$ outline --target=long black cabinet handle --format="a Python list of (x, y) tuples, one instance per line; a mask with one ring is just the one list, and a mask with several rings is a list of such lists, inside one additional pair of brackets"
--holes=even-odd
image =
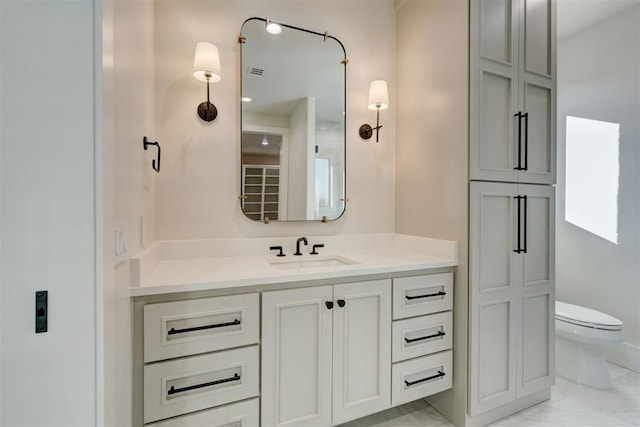
[(527, 197), (526, 195), (521, 197), (524, 203), (524, 208), (523, 206), (524, 212), (524, 216), (523, 220), (524, 224), (524, 237), (523, 248), (522, 252), (527, 253), (527, 201)]
[(406, 386), (408, 387), (424, 382), (438, 378), (445, 376), (445, 373), (439, 370), (438, 369), (438, 373), (432, 376), (421, 379), (420, 380), (412, 381), (411, 382), (406, 380), (405, 381)]
[(410, 339), (405, 337), (405, 340), (407, 344), (414, 342), (425, 340), (438, 337), (445, 336), (446, 334), (445, 332), (441, 331), (440, 331), (435, 334), (430, 335), (422, 337)]
[(175, 389), (173, 385), (167, 392), (168, 395), (173, 395), (179, 393), (193, 390), (207, 387), (211, 386), (240, 380), (241, 376), (236, 372), (233, 377), (223, 379), (195, 385), (180, 388), (176, 388)]
[(528, 120), (529, 114), (525, 113), (521, 116), (525, 118), (524, 135), (524, 167), (521, 169), (527, 171), (528, 169)]
[(522, 196), (518, 195), (513, 197), (516, 201), (517, 207), (517, 249), (514, 249), (514, 252), (519, 254), (519, 253), (523, 252), (521, 248), (521, 214), (520, 201), (522, 198)]
[(211, 329), (219, 328), (229, 326), (240, 325), (241, 321), (237, 319), (233, 320), (235, 321), (223, 323), (208, 325), (179, 329), (172, 328), (168, 331), (168, 335), (173, 335), (177, 334), (197, 331)]
[(408, 301), (409, 300), (424, 298), (428, 298), (433, 297), (442, 296), (446, 295), (446, 292), (440, 291), (439, 292), (432, 294), (422, 295), (410, 296), (406, 295), (405, 297)]
[(524, 168), (522, 167), (521, 158), (521, 142), (522, 144), (521, 137), (521, 121), (523, 116), (522, 112), (521, 113), (520, 111), (513, 116), (518, 118), (518, 146), (517, 155), (518, 159), (517, 163), (517, 167), (514, 168), (514, 170), (523, 170)]

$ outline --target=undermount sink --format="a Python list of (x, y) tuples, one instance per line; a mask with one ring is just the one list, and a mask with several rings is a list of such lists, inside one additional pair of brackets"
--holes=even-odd
[(339, 256), (325, 256), (321, 258), (306, 259), (298, 260), (300, 259), (274, 260), (269, 260), (269, 262), (273, 268), (284, 270), (295, 270), (318, 269), (341, 267), (354, 264), (358, 262)]

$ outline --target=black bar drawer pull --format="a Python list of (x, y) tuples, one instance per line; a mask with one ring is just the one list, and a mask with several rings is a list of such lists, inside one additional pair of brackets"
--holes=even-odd
[(171, 386), (167, 393), (169, 395), (173, 395), (179, 393), (193, 390), (207, 387), (211, 386), (240, 380), (240, 377), (238, 373), (235, 373), (233, 377), (223, 379), (205, 383), (179, 388), (174, 388), (174, 386)]
[(438, 373), (432, 376), (421, 379), (420, 380), (412, 381), (411, 382), (406, 380), (405, 381), (406, 386), (408, 387), (424, 382), (445, 376), (445, 373), (439, 370), (438, 369)]
[(426, 298), (441, 296), (447, 295), (445, 294), (447, 293), (443, 291), (439, 291), (439, 292), (433, 294), (421, 295), (411, 296), (407, 295), (405, 296), (407, 300), (411, 300), (415, 299)]
[(439, 331), (435, 334), (434, 334), (422, 337), (410, 339), (405, 337), (405, 340), (407, 344), (414, 342), (425, 340), (438, 337), (444, 336), (447, 334), (443, 331)]
[(211, 329), (224, 327), (229, 326), (240, 325), (241, 321), (237, 319), (233, 320), (235, 321), (223, 323), (210, 325), (208, 325), (179, 329), (172, 328), (168, 331), (168, 335), (173, 335), (177, 334), (197, 331)]

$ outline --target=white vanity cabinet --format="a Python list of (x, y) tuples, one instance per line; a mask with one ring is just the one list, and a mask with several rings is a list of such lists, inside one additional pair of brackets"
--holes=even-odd
[[(453, 269), (457, 264), (456, 243), (393, 235), (394, 239), (404, 245), (397, 249), (387, 240), (379, 240), (380, 252), (371, 256), (371, 238), (363, 239), (364, 253), (352, 252), (343, 256), (355, 262), (344, 267), (290, 271), (269, 267), (263, 256), (243, 257), (232, 282), (214, 277), (214, 281), (163, 285), (156, 278), (153, 287), (139, 288), (132, 301), (133, 329), (133, 425), (158, 426), (270, 427), (275, 426), (330, 427), (385, 410), (393, 406), (419, 399), (451, 387), (451, 324)], [(438, 254), (411, 252), (421, 242)], [(184, 262), (184, 277), (192, 272), (193, 261)], [(163, 266), (153, 257), (154, 274)], [(174, 278), (177, 261), (168, 264)], [(205, 260), (207, 265), (217, 266), (215, 260)], [(254, 276), (244, 275), (249, 268)], [(395, 307), (394, 298), (402, 303)], [(310, 256), (302, 260), (317, 260)]]
[(452, 317), (453, 301), (453, 272), (394, 278), (393, 284), (392, 367), (392, 406), (400, 405), (448, 389), (452, 387), (452, 350), (453, 321)]
[(312, 426), (331, 426), (389, 408), (391, 404), (391, 280), (385, 279), (371, 281), (262, 293), (262, 427), (287, 425)]
[(258, 418), (258, 401), (259, 383), (259, 293), (245, 294), (142, 304), (139, 311), (143, 324), (143, 346), (139, 371), (143, 375), (139, 384), (143, 391), (142, 412), (135, 421), (136, 425), (150, 423), (161, 426), (180, 425), (200, 425), (254, 427)]
[(481, 180), (551, 184), (555, 183), (556, 150), (555, 145), (555, 81), (554, 68), (555, 12), (553, 0), (506, 0), (502, 1), (470, 0), (471, 21), (470, 114), (470, 180)]
[(550, 186), (479, 182), (472, 182), (471, 187), (471, 209), (478, 214), (473, 216), (470, 225), (471, 248), (470, 271), (471, 294), (470, 299), (470, 415), (476, 415), (515, 401), (550, 387), (554, 380), (554, 229), (554, 189)]

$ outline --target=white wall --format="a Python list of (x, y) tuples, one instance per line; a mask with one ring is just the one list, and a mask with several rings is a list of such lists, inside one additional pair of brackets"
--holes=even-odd
[[(96, 327), (96, 272), (95, 253), (101, 241), (95, 231), (94, 147), (96, 130), (94, 112), (94, 7), (100, 3), (89, 0), (45, 0), (21, 1), (5, 0), (0, 3), (0, 158), (0, 203), (1, 207), (0, 264), (0, 285), (2, 297), (0, 304), (1, 346), (0, 425), (13, 426), (82, 426), (95, 425), (97, 416)], [(49, 290), (49, 332), (34, 334), (34, 293), (38, 290)]]
[(395, 223), (395, 232), (459, 241), (459, 264), (455, 275), (454, 304), (454, 370), (453, 389), (430, 397), (429, 402), (456, 425), (464, 425), (466, 412), (467, 326), (468, 287), (467, 278), (468, 232), (468, 53), (468, 2), (464, 0), (408, 0), (396, 2), (399, 7), (396, 17), (397, 128)]
[(289, 166), (284, 173), (288, 173), (287, 206), (287, 214), (286, 218), (297, 219), (309, 218), (307, 210), (309, 198), (313, 199), (313, 193), (308, 193), (309, 185), (314, 175), (309, 169), (309, 158), (313, 159), (313, 154), (309, 151), (315, 144), (315, 100), (308, 97), (301, 100), (289, 117), (289, 133), (288, 158)]
[[(394, 18), (391, 0), (311, 0), (307, 1), (165, 0), (156, 3), (156, 109), (159, 141), (163, 146), (163, 170), (158, 177), (156, 207), (157, 239), (186, 239), (278, 235), (327, 234), (393, 231), (394, 199), (395, 127), (394, 80)], [(256, 223), (244, 217), (238, 198), (240, 191), (240, 126), (239, 75), (240, 51), (237, 40), (243, 21), (251, 16), (268, 16), (275, 20), (321, 32), (327, 31), (343, 42), (349, 61), (347, 68), (347, 193), (349, 200), (346, 213), (340, 220), (328, 223)], [(222, 66), (222, 82), (211, 85), (211, 96), (218, 109), (218, 118), (212, 123), (203, 123), (196, 114), (196, 107), (206, 97), (205, 85), (191, 77), (194, 49), (198, 41), (209, 41), (219, 46)], [(380, 143), (360, 140), (357, 128), (363, 123), (375, 120), (375, 115), (366, 107), (369, 83), (375, 79), (386, 79), (390, 84), (391, 108), (381, 113), (382, 130)]]
[[(607, 355), (611, 361), (640, 371), (640, 167), (640, 19), (640, 6), (636, 6), (560, 41), (558, 49), (558, 173), (557, 210), (557, 272), (556, 295), (558, 300), (586, 306), (608, 313), (624, 322), (625, 345), (614, 349)], [(616, 123), (620, 123), (620, 167), (618, 209), (618, 246), (564, 221), (565, 178), (566, 116), (571, 116)]]

